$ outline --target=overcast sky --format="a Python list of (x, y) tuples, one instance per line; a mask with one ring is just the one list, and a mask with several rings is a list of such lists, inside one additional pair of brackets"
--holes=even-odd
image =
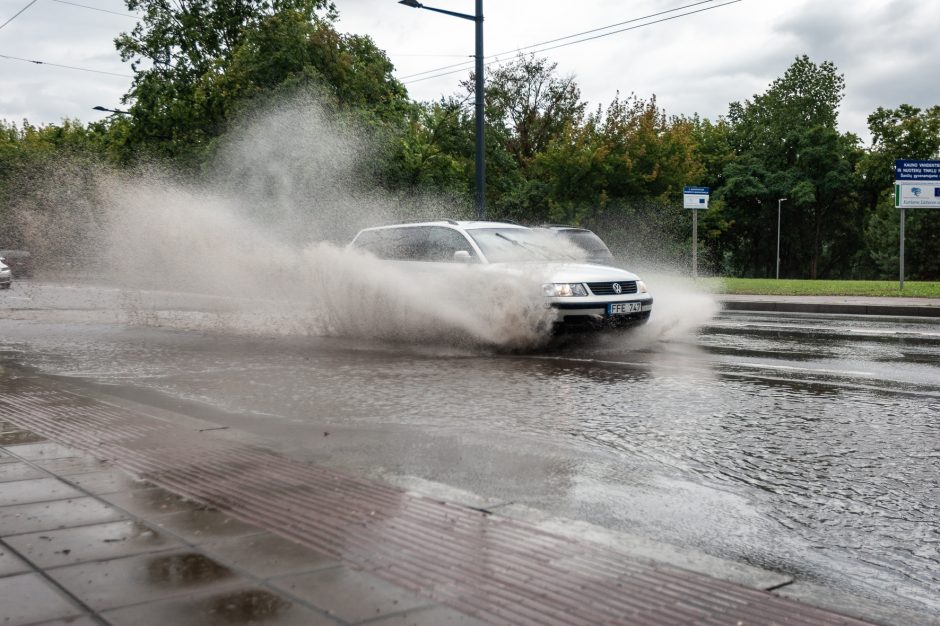
[[(484, 0), (485, 54), (511, 59), (515, 51), (535, 44), (699, 3), (689, 8), (631, 22), (593, 35), (634, 26), (638, 28), (544, 52), (563, 74), (574, 74), (587, 102), (606, 105), (617, 94), (635, 93), (645, 98), (655, 94), (667, 114), (698, 114), (713, 119), (726, 113), (730, 102), (753, 98), (784, 72), (796, 56), (806, 54), (817, 63), (831, 59), (846, 77), (846, 93), (840, 116), (841, 129), (868, 138), (866, 116), (878, 106), (895, 107), (903, 102), (922, 107), (940, 104), (940, 39), (935, 32), (940, 20), (940, 0), (741, 0), (719, 7), (731, 0), (664, 0)], [(96, 105), (120, 109), (120, 96), (130, 87), (130, 68), (119, 60), (112, 41), (120, 32), (131, 30), (135, 23), (121, 0), (38, 0), (0, 31), (0, 119), (52, 124), (66, 117), (89, 121), (105, 115), (91, 109)], [(474, 52), (473, 22), (398, 5), (396, 0), (337, 0), (341, 31), (370, 35), (395, 63), (399, 78), (468, 60)], [(456, 91), (465, 72), (417, 82), (404, 78), (412, 98), (430, 101)], [(428, 5), (466, 13), (474, 12), (474, 0), (426, 0)], [(29, 0), (0, 0), (0, 25), (29, 4)], [(641, 24), (706, 8), (710, 10), (646, 26)], [(57, 67), (51, 64), (108, 72), (114, 75)], [(46, 62), (41, 65), (6, 57)]]

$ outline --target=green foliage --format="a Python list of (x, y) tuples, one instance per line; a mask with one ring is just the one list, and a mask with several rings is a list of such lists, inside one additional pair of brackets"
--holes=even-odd
[[(506, 150), (514, 157), (521, 167), (526, 168), (535, 155), (545, 150), (549, 142), (569, 125), (578, 123), (586, 106), (580, 99), (580, 91), (572, 76), (560, 77), (556, 75), (557, 63), (551, 63), (543, 58), (520, 54), (513, 63), (499, 66), (487, 76), (485, 100), (487, 123), (504, 138)], [(468, 93), (473, 93), (474, 83), (468, 80), (463, 84)]]
[(402, 130), (394, 138), (394, 146), (387, 165), (384, 178), (388, 187), (408, 190), (412, 192), (433, 190), (448, 191), (454, 193), (468, 193), (467, 172), (472, 166), (472, 148), (469, 139), (472, 135), (469, 130), (472, 120), (468, 119), (459, 102), (452, 100), (444, 100), (440, 102), (422, 106), (418, 105), (410, 107)]
[(544, 204), (548, 209), (547, 220), (554, 222), (581, 223), (603, 211), (610, 205), (623, 205), (639, 198), (676, 199), (683, 186), (699, 180), (703, 175), (703, 169), (696, 155), (693, 123), (681, 118), (669, 119), (652, 98), (648, 101), (632, 96), (624, 101), (617, 97), (606, 109), (593, 113), (580, 125), (569, 122), (564, 129), (533, 162), (530, 172), (534, 178), (545, 181), (545, 190), (549, 195)]
[[(34, 126), (25, 121), (21, 127), (0, 120), (0, 225), (0, 247), (17, 247), (23, 245), (27, 237), (26, 227), (20, 217), (20, 209), (28, 206), (32, 211), (42, 213), (55, 208), (60, 193), (82, 197), (83, 189), (93, 185), (92, 174), (97, 164), (104, 162), (111, 146), (107, 127), (101, 124), (85, 126), (78, 121), (64, 120), (60, 125)], [(50, 185), (60, 188), (54, 193), (47, 193)]]
[(144, 18), (131, 33), (123, 33), (115, 42), (124, 60), (131, 60), (136, 79), (123, 101), (131, 103), (132, 124), (125, 138), (126, 154), (152, 154), (177, 160), (179, 164), (197, 172), (215, 138), (224, 134), (238, 115), (271, 97), (306, 88), (315, 90), (321, 97), (344, 110), (357, 110), (378, 121), (398, 120), (408, 107), (405, 88), (392, 77), (393, 65), (369, 37), (338, 34), (333, 25), (336, 15), (333, 5), (323, 0), (241, 0), (225, 3), (197, 0), (171, 5), (161, 0), (127, 0), (128, 8), (143, 13)]
[[(888, 278), (899, 274), (899, 211), (894, 206), (893, 188), (894, 176), (894, 161), (898, 159), (940, 159), (940, 105), (923, 110), (909, 105), (902, 105), (896, 109), (879, 108), (869, 116), (868, 122), (872, 137), (872, 148), (864, 154), (859, 164), (863, 193), (862, 199), (868, 211), (864, 232), (865, 258), (868, 275)], [(905, 238), (906, 271), (912, 279), (940, 277), (940, 214), (934, 210), (907, 211)]]
[(730, 105), (728, 142), (737, 156), (725, 166), (724, 181), (717, 194), (722, 201), (718, 217), (733, 224), (733, 234), (721, 232), (709, 243), (714, 255), (732, 259), (733, 272), (770, 275), (775, 271), (778, 200), (786, 197), (785, 219), (781, 216), (781, 268), (786, 274), (811, 277), (851, 275), (864, 231), (864, 216), (855, 195), (859, 183), (855, 170), (862, 154), (855, 135), (839, 133), (836, 127), (837, 110), (843, 96), (844, 80), (830, 61), (817, 65), (805, 56), (797, 58), (782, 78), (773, 82), (766, 92), (747, 102)]
[[(574, 77), (558, 75), (556, 63), (532, 55), (520, 55), (487, 75), (485, 130), (488, 216), (526, 223), (570, 223), (596, 228), (625, 258), (681, 265), (687, 261), (692, 221), (679, 200), (683, 185), (702, 185), (712, 188), (711, 209), (698, 215), (702, 265), (733, 276), (772, 276), (776, 262), (777, 212), (781, 197), (781, 271), (792, 277), (895, 277), (898, 261), (898, 222), (892, 199), (893, 163), (896, 158), (928, 159), (940, 157), (940, 107), (877, 109), (869, 118), (873, 145), (864, 150), (856, 136), (839, 132), (836, 124), (845, 81), (832, 62), (817, 63), (801, 55), (762, 93), (730, 105), (727, 118), (669, 117), (654, 97), (620, 97), (589, 112)], [(128, 8), (144, 16), (135, 28), (114, 41), (136, 76), (124, 100), (131, 112), (85, 126), (71, 121), (40, 127), (0, 122), (0, 219), (6, 218), (22, 189), (42, 189), (62, 171), (78, 188), (100, 162), (131, 168), (139, 159), (174, 165), (194, 178), (203, 174), (243, 126), (287, 102), (308, 101), (313, 93), (330, 121), (356, 135), (372, 151), (351, 176), (402, 199), (444, 198), (456, 216), (467, 214), (473, 192), (475, 148), (474, 83), (472, 74), (457, 94), (431, 103), (411, 102), (386, 54), (368, 37), (336, 31), (337, 10), (328, 0), (177, 0), (125, 0)], [(911, 211), (907, 221), (908, 265), (912, 279), (940, 277), (940, 211)], [(41, 213), (44, 201), (35, 193), (32, 208)]]

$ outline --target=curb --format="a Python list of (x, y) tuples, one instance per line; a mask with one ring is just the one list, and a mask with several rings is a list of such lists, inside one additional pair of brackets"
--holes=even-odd
[(762, 300), (735, 300), (719, 299), (723, 309), (727, 311), (781, 312), (802, 313), (811, 313), (845, 315), (886, 316), (940, 318), (940, 307), (932, 304), (918, 305), (897, 305), (885, 304), (833, 302), (829, 303), (817, 302), (772, 301)]

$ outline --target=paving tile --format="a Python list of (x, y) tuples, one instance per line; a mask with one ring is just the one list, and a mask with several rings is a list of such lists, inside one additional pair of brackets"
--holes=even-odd
[(102, 495), (103, 499), (135, 515), (148, 518), (153, 516), (208, 508), (204, 505), (187, 500), (173, 493), (161, 488), (156, 487)]
[(47, 574), (91, 608), (99, 611), (142, 603), (170, 597), (248, 584), (246, 580), (239, 577), (228, 568), (198, 553), (190, 551), (174, 551), (140, 555), (119, 559), (86, 563), (48, 570)]
[(46, 438), (30, 431), (20, 430), (16, 431), (9, 431), (0, 433), (0, 446), (12, 446), (16, 445), (41, 442), (46, 441)]
[(0, 543), (0, 577), (32, 571), (32, 568), (15, 554), (10, 548), (2, 543)]
[(190, 543), (198, 544), (225, 538), (252, 535), (264, 532), (259, 528), (242, 522), (226, 514), (214, 509), (196, 509), (157, 517), (150, 521), (155, 527), (165, 529), (181, 537)]
[(2, 623), (6, 626), (29, 624), (81, 615), (82, 611), (46, 580), (39, 575), (33, 573), (0, 578), (0, 598), (2, 598)]
[(424, 609), (413, 610), (376, 620), (367, 621), (368, 626), (483, 626), (488, 623), (443, 606), (437, 606)]
[(153, 487), (152, 483), (143, 480), (137, 479), (120, 469), (113, 469), (109, 470), (67, 476), (67, 481), (90, 493), (100, 495), (148, 488)]
[(366, 573), (350, 570), (344, 566), (312, 573), (284, 577), (270, 580), (270, 584), (297, 597), (326, 612), (348, 622), (357, 622), (410, 610), (431, 604), (429, 600)]
[(45, 478), (49, 476), (47, 473), (27, 463), (17, 460), (13, 462), (4, 463), (0, 464), (0, 483), (11, 481), (17, 481), (26, 479), (41, 478)]
[(203, 544), (199, 547), (210, 556), (221, 562), (260, 578), (266, 578), (319, 570), (340, 565), (340, 563), (294, 542), (270, 533), (263, 533)]
[(138, 521), (126, 520), (58, 530), (50, 530), (8, 537), (5, 541), (19, 553), (41, 568), (53, 568), (87, 561), (113, 559), (154, 551), (184, 548), (182, 543)]
[(44, 460), (68, 458), (79, 457), (84, 456), (73, 448), (54, 443), (45, 442), (47, 443), (35, 443), (12, 446), (7, 446), (11, 452), (23, 459), (30, 460)]
[(39, 459), (34, 461), (35, 464), (55, 475), (62, 476), (67, 476), (77, 474), (83, 474), (110, 469), (111, 466), (109, 462), (88, 456), (53, 459)]
[(91, 497), (85, 497), (58, 501), (9, 506), (0, 508), (0, 537), (27, 533), (86, 525), (119, 520), (124, 517), (120, 511)]
[(74, 488), (55, 478), (38, 478), (29, 480), (11, 481), (0, 483), (0, 507), (12, 505), (49, 501), (80, 497), (84, 495)]
[(163, 626), (171, 624), (175, 626), (230, 626), (234, 624), (243, 625), (292, 626), (334, 626), (337, 622), (318, 612), (262, 588), (254, 587), (244, 587), (223, 591), (176, 598), (104, 612), (103, 617), (114, 626)]

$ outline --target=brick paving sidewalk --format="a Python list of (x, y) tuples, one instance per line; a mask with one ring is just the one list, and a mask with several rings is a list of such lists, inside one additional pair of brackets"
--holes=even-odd
[(66, 623), (163, 624), (732, 624), (864, 624), (855, 619), (667, 565), (648, 562), (603, 546), (551, 534), (517, 521), (415, 495), (275, 455), (267, 451), (26, 380), (0, 377), (0, 602), (0, 624)]
[(0, 421), (0, 452), (0, 624), (7, 626), (35, 624), (222, 625), (245, 624), (310, 625), (356, 624), (393, 625), (476, 624), (483, 623), (362, 571), (355, 570), (303, 546), (142, 481), (109, 464)]

